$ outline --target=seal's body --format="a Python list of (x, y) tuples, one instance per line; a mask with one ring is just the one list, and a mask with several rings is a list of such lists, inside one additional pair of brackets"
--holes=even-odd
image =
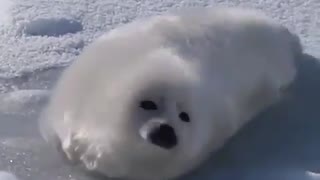
[(218, 149), (254, 116), (281, 98), (283, 92), (295, 79), (296, 70), (293, 59), (301, 52), (300, 41), (284, 27), (275, 23), (260, 13), (252, 10), (232, 8), (197, 8), (135, 21), (110, 31), (87, 47), (77, 60), (63, 74), (55, 89), (49, 105), (43, 114), (40, 125), (43, 136), (48, 141), (58, 146), (70, 161), (82, 163), (90, 170), (99, 172), (110, 177), (121, 177), (140, 180), (169, 179), (182, 175), (196, 167), (212, 153)]

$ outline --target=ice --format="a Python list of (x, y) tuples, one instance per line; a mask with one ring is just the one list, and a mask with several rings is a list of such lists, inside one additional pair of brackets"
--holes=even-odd
[[(259, 115), (255, 121), (239, 133), (226, 147), (216, 154), (203, 166), (183, 179), (192, 180), (197, 179), (236, 180), (312, 180), (319, 179), (320, 159), (319, 129), (320, 110), (320, 67), (319, 63), (320, 53), (320, 0), (196, 0), (152, 0), (148, 1), (124, 0), (0, 0), (0, 171), (12, 173), (21, 180), (88, 180), (99, 179), (99, 177), (87, 174), (63, 161), (57, 153), (40, 138), (37, 126), (37, 120), (42, 109), (45, 105), (56, 81), (63, 69), (73, 61), (86, 45), (106, 31), (114, 28), (118, 25), (129, 22), (137, 18), (150, 16), (189, 6), (212, 6), (219, 5), (252, 7), (261, 9), (300, 36), (307, 53), (313, 56), (306, 55), (300, 58), (300, 75), (289, 97), (281, 104)], [(0, 180), (4, 175), (0, 173)]]

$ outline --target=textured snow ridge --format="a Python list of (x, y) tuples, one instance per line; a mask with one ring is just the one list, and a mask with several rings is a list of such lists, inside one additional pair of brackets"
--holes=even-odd
[(302, 39), (303, 44), (307, 47), (307, 51), (319, 57), (320, 57), (320, 52), (317, 48), (317, 44), (320, 44), (320, 0), (266, 0), (262, 1), (252, 0), (158, 0), (147, 1), (127, 0), (22, 0), (1, 0), (0, 13), (0, 25), (7, 24), (0, 29), (0, 77), (7, 77), (19, 76), (37, 69), (48, 68), (54, 66), (65, 66), (72, 62), (85, 46), (103, 33), (121, 24), (129, 22), (137, 18), (150, 16), (163, 13), (184, 7), (199, 6), (214, 6), (219, 5), (252, 7), (262, 10), (297, 33)]

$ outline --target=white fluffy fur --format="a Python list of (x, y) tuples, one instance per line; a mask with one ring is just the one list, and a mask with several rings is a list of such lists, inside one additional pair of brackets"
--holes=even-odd
[[(208, 155), (218, 149), (254, 116), (281, 98), (283, 92), (295, 79), (296, 70), (294, 64), (294, 58), (301, 53), (300, 41), (285, 28), (256, 11), (247, 9), (229, 8), (195, 8), (159, 16), (138, 20), (110, 31), (88, 47), (63, 75), (58, 83), (50, 103), (43, 115), (40, 123), (43, 136), (48, 141), (59, 146), (70, 161), (80, 162), (90, 169), (112, 177), (122, 177), (141, 180), (168, 179), (180, 176), (193, 169), (206, 159)], [(139, 135), (139, 130), (152, 117), (138, 107), (138, 102), (143, 99), (151, 99), (162, 104), (162, 111), (157, 114), (158, 118), (169, 123), (175, 128), (179, 141), (178, 146), (170, 150), (165, 150), (146, 141)], [(179, 121), (178, 114), (182, 111), (188, 112), (191, 118), (191, 123)]]

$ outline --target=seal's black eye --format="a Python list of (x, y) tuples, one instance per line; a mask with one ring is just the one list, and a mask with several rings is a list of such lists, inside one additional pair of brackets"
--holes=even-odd
[(186, 112), (182, 112), (179, 114), (179, 118), (184, 122), (190, 122), (190, 118), (188, 114)]
[(156, 104), (157, 103), (152, 102), (154, 101), (145, 100), (140, 102), (140, 107), (146, 110), (157, 110), (158, 108)]

